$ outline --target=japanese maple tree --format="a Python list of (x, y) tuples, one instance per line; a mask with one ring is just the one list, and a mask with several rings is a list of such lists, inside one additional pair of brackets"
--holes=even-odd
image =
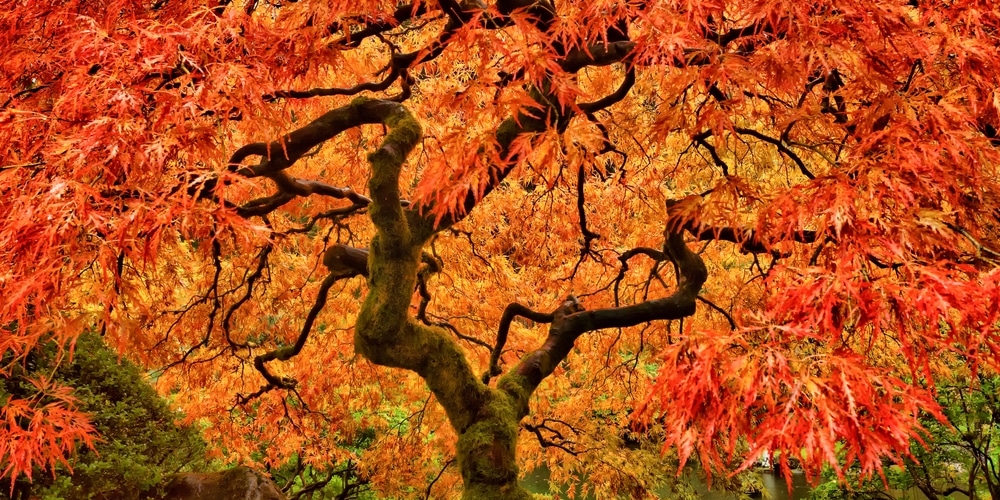
[[(0, 15), (0, 373), (9, 376), (41, 342), (60, 341), (68, 354), (81, 331), (96, 327), (120, 352), (154, 369), (157, 383), (229, 460), (281, 464), (291, 455), (320, 468), (350, 461), (377, 492), (396, 497), (527, 498), (518, 473), (547, 463), (557, 481), (582, 472), (601, 494), (642, 496), (668, 471), (650, 458), (670, 449), (682, 464), (694, 455), (706, 470), (738, 470), (765, 451), (799, 459), (811, 475), (826, 463), (874, 474), (921, 438), (920, 411), (938, 414), (933, 384), (961, 364), (992, 372), (998, 365), (1000, 100), (1000, 11), (992, 0), (635, 1), (519, 0), (390, 3), (365, 0), (12, 0)], [(0, 412), (0, 469), (10, 479), (70, 458), (71, 449), (94, 436), (68, 390), (41, 377), (35, 399), (7, 398)], [(657, 442), (651, 454), (625, 446), (625, 438)]]

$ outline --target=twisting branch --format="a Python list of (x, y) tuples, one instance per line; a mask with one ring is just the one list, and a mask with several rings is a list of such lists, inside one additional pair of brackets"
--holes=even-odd
[(617, 103), (624, 99), (628, 94), (634, 85), (636, 80), (636, 74), (634, 68), (630, 67), (626, 73), (625, 78), (619, 87), (615, 92), (596, 101), (588, 103), (583, 103), (579, 105), (580, 109), (586, 114), (591, 114)]
[(262, 375), (269, 385), (277, 388), (292, 389), (297, 385), (297, 381), (286, 377), (280, 378), (270, 373), (265, 364), (270, 361), (275, 360), (285, 361), (299, 354), (304, 346), (319, 313), (326, 303), (330, 289), (341, 277), (331, 273), (322, 282), (315, 303), (307, 315), (301, 332), (293, 345), (284, 346), (255, 357), (254, 366)]
[[(399, 104), (380, 100), (357, 98), (349, 104), (332, 110), (322, 115), (308, 124), (270, 143), (260, 142), (246, 145), (238, 149), (229, 160), (230, 170), (248, 177), (267, 176), (275, 174), (288, 168), (314, 148), (335, 136), (349, 129), (366, 124), (377, 124)], [(261, 157), (259, 163), (251, 166), (243, 165), (244, 161), (253, 156)]]
[[(540, 445), (544, 448), (554, 447), (562, 450), (574, 456), (577, 456), (582, 452), (575, 449), (575, 442), (565, 437), (556, 429), (548, 425), (551, 422), (562, 424), (574, 433), (578, 434), (579, 432), (576, 428), (560, 420), (545, 418), (539, 425), (533, 425), (525, 422), (521, 424), (523, 428), (533, 433), (537, 438)], [(542, 434), (542, 430), (548, 432), (554, 440), (546, 437)]]
[(368, 187), (373, 201), (368, 213), (376, 231), (369, 248), (368, 271), (368, 292), (355, 323), (354, 343), (356, 352), (375, 364), (409, 370), (421, 376), (442, 404), (453, 427), (457, 429), (465, 429), (474, 422), (482, 408), (487, 389), (474, 373), (457, 342), (444, 329), (426, 326), (411, 317), (412, 291), (416, 289), (423, 247), (434, 234), (433, 216), (414, 210), (404, 210), (400, 203), (400, 174), (407, 156), (422, 139), (421, 126), (402, 104), (381, 101), (374, 109), (385, 111), (377, 117), (389, 130), (382, 144), (367, 157), (372, 169)]
[[(308, 124), (271, 143), (258, 142), (241, 147), (230, 158), (229, 169), (247, 178), (266, 177), (275, 183), (278, 191), (271, 195), (253, 200), (233, 209), (242, 217), (262, 216), (268, 214), (299, 196), (319, 195), (351, 200), (352, 206), (348, 209), (353, 212), (370, 205), (372, 200), (349, 187), (337, 187), (318, 181), (297, 178), (284, 171), (319, 145), (346, 130), (363, 124), (380, 123), (383, 115), (399, 104), (389, 102), (357, 98), (348, 105), (331, 110)], [(188, 190), (194, 196), (209, 197), (220, 181), (217, 177), (189, 186)], [(256, 165), (244, 165), (243, 161), (255, 156), (261, 157)]]
[(272, 195), (252, 200), (236, 208), (236, 213), (243, 218), (248, 218), (256, 216), (263, 216), (271, 213), (296, 198), (295, 194), (280, 190)]
[(352, 87), (344, 88), (316, 88), (305, 91), (287, 90), (277, 91), (273, 94), (265, 95), (263, 100), (270, 101), (274, 101), (281, 98), (306, 98), (326, 96), (351, 95), (355, 95), (364, 91), (377, 92), (386, 90), (402, 75), (397, 69), (393, 68), (382, 82), (369, 82), (356, 85)]
[(569, 278), (574, 277), (585, 258), (593, 252), (592, 247), (592, 240), (600, 238), (600, 234), (594, 232), (588, 229), (586, 220), (585, 197), (584, 191), (585, 183), (585, 174), (584, 165), (581, 164), (578, 168), (577, 179), (577, 208), (581, 232), (584, 239), (583, 245), (580, 252), (580, 257), (575, 266)]
[(483, 374), (482, 378), (484, 383), (488, 383), (490, 378), (501, 374), (502, 370), (499, 366), (499, 360), (506, 342), (512, 321), (517, 317), (523, 317), (528, 319), (537, 323), (551, 323), (555, 316), (551, 313), (543, 313), (531, 310), (530, 308), (515, 302), (508, 305), (503, 312), (498, 329), (496, 345), (491, 349), (490, 363), (487, 372)]
[[(286, 230), (286, 231), (272, 233), (276, 236), (284, 236), (292, 234), (299, 234), (309, 232), (319, 220), (328, 219), (338, 221), (353, 215), (363, 212), (367, 205), (353, 204), (345, 207), (341, 207), (329, 210), (313, 215), (308, 223), (303, 226)], [(401, 204), (408, 205), (409, 202), (401, 201)]]
[(670, 296), (626, 306), (592, 310), (585, 310), (575, 297), (570, 296), (555, 312), (548, 336), (542, 346), (524, 356), (512, 374), (516, 379), (503, 378), (501, 384), (516, 383), (516, 389), (509, 389), (508, 393), (520, 400), (519, 412), (528, 413), (527, 399), (544, 378), (550, 375), (570, 352), (577, 338), (587, 332), (610, 328), (623, 328), (658, 320), (680, 319), (694, 314), (698, 294), (708, 275), (703, 260), (688, 248), (683, 239), (684, 223), (683, 216), (672, 209), (680, 202), (671, 201), (667, 203), (669, 218), (664, 232), (666, 253), (677, 268), (679, 286)]
[(415, 317), (419, 321), (424, 324), (429, 326), (443, 328), (451, 332), (459, 339), (480, 346), (491, 352), (492, 347), (486, 342), (480, 339), (462, 333), (457, 327), (445, 320), (437, 321), (433, 321), (428, 317), (427, 310), (432, 297), (427, 286), (427, 281), (431, 274), (440, 272), (442, 264), (439, 258), (424, 251), (421, 257), (422, 261), (425, 265), (421, 267), (417, 274), (417, 288), (420, 299)]
[(644, 247), (636, 247), (625, 252), (619, 257), (620, 267), (619, 273), (613, 281), (615, 305), (616, 307), (620, 305), (619, 292), (620, 284), (629, 269), (628, 263), (631, 258), (637, 255), (645, 255), (658, 262), (663, 261), (668, 259), (667, 254), (661, 251)]

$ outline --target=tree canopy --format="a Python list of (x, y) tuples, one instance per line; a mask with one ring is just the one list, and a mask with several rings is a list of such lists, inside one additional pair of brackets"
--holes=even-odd
[[(218, 457), (280, 465), (293, 455), (313, 468), (348, 463), (375, 490), (387, 496), (526, 498), (518, 474), (546, 463), (557, 481), (579, 473), (604, 494), (642, 496), (665, 476), (659, 451), (697, 460), (705, 470), (738, 470), (765, 451), (799, 459), (812, 476), (826, 463), (870, 475), (910, 454), (910, 441), (922, 438), (921, 414), (941, 417), (934, 384), (956, 369), (993, 372), (998, 367), (1000, 99), (1000, 12), (992, 0), (652, 0), (648, 1), (448, 0), (401, 3), (352, 0), (12, 0), (0, 18), (0, 354), (5, 377), (38, 346), (54, 339), (71, 355), (76, 336), (95, 325), (117, 351), (157, 371), (157, 387), (174, 398), (189, 422), (201, 421)], [(37, 466), (52, 467), (95, 436), (69, 388), (40, 375), (32, 399), (8, 397), (0, 412), (0, 470), (12, 480)]]

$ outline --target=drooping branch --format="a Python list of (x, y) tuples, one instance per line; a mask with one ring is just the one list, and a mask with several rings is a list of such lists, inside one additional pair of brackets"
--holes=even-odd
[(557, 16), (556, 9), (551, 0), (498, 0), (496, 3), (497, 10), (504, 16), (509, 16), (516, 11), (520, 11), (525, 13), (529, 16), (528, 19), (541, 31), (548, 31)]
[(704, 136), (706, 134), (702, 133), (695, 136), (693, 140), (697, 144), (707, 150), (714, 163), (722, 170), (723, 175), (728, 177), (730, 173), (728, 164), (722, 159), (713, 145), (707, 142)]
[(256, 282), (261, 278), (268, 263), (268, 258), (274, 247), (270, 243), (262, 248), (257, 258), (257, 265), (253, 272), (245, 277), (244, 282), (246, 287), (245, 293), (228, 308), (224, 316), (222, 324), (223, 332), (228, 344), (233, 348), (244, 348), (247, 344), (234, 341), (231, 334), (231, 321), (236, 311), (252, 297)]
[[(742, 127), (734, 127), (733, 131), (742, 135), (748, 135), (764, 142), (774, 145), (780, 153), (792, 160), (798, 167), (801, 173), (809, 179), (815, 179), (815, 177), (806, 166), (803, 160), (793, 151), (789, 149), (786, 143), (779, 139), (767, 135), (753, 129)], [(724, 174), (728, 175), (728, 166), (718, 154), (716, 148), (706, 141), (707, 138), (713, 135), (713, 131), (710, 129), (697, 134), (692, 137), (693, 142), (705, 148), (709, 153), (714, 163), (723, 169)], [(716, 99), (723, 99), (723, 96)]]
[(307, 315), (301, 331), (294, 344), (281, 347), (256, 356), (254, 360), (254, 365), (271, 387), (291, 389), (297, 385), (297, 380), (285, 377), (280, 378), (272, 374), (266, 367), (266, 363), (273, 360), (285, 361), (299, 354), (307, 341), (313, 325), (319, 313), (326, 303), (330, 288), (342, 277), (330, 273), (322, 282), (315, 302)]

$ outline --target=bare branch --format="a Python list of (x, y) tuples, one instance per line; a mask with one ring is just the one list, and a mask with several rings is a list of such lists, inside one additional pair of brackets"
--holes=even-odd
[(322, 282), (315, 303), (307, 315), (301, 331), (294, 344), (281, 347), (255, 357), (254, 362), (255, 367), (270, 385), (280, 388), (291, 389), (297, 385), (297, 381), (290, 378), (279, 378), (272, 374), (266, 367), (266, 363), (273, 360), (285, 361), (299, 354), (304, 346), (319, 313), (326, 304), (330, 288), (342, 277), (330, 273)]

